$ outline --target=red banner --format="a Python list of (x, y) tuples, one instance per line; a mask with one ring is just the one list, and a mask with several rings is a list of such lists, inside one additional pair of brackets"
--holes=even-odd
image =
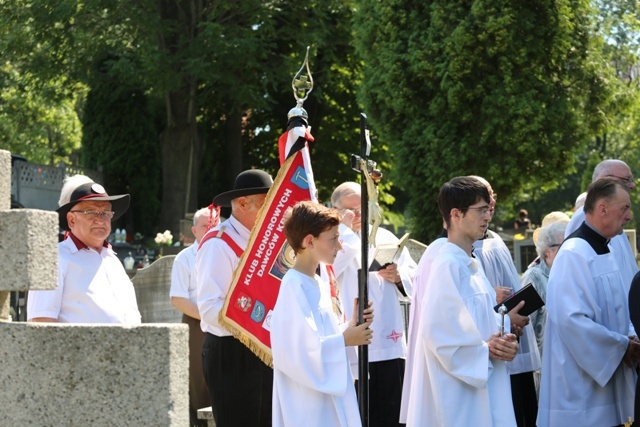
[(311, 200), (315, 198), (315, 188), (308, 155), (308, 148), (304, 147), (286, 160), (280, 169), (272, 187), (267, 195), (265, 203), (260, 211), (256, 225), (253, 229), (246, 249), (234, 274), (233, 280), (219, 317), (220, 324), (230, 331), (267, 364), (272, 367), (269, 323), (271, 314), (276, 302), (282, 277), (287, 270), (293, 266), (293, 252), (287, 243), (284, 233), (284, 215), (287, 208), (302, 200)]

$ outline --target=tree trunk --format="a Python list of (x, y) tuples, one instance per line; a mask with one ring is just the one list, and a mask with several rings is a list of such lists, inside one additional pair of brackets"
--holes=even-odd
[(197, 106), (196, 101), (197, 81), (185, 71), (179, 53), (193, 42), (202, 13), (202, 2), (195, 0), (158, 0), (159, 16), (168, 21), (174, 21), (176, 25), (174, 31), (159, 34), (159, 47), (175, 59), (172, 66), (178, 75), (182, 74), (180, 87), (168, 92), (165, 97), (167, 124), (160, 137), (162, 161), (162, 204), (159, 226), (161, 230), (170, 229), (176, 241), (179, 235), (179, 221), (185, 217), (185, 212), (195, 212), (197, 205), (197, 189), (200, 153), (200, 141), (197, 128), (196, 115)]
[(160, 138), (161, 144), (163, 177), (162, 194), (162, 206), (160, 224), (161, 231), (169, 228), (177, 241), (179, 234), (179, 221), (185, 217), (185, 213), (195, 211), (197, 207), (197, 185), (198, 181), (200, 142), (197, 129), (197, 124), (192, 109), (187, 106), (193, 102), (189, 90), (175, 91), (167, 95), (167, 101), (168, 123)]

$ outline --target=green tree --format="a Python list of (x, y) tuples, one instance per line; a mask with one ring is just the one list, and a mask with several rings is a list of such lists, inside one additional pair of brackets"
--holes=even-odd
[(413, 189), (408, 206), (414, 236), (428, 241), (442, 226), (435, 201), (440, 185), (455, 175), (478, 174), (487, 178), (502, 198), (529, 188), (555, 182), (559, 174), (573, 173), (575, 154), (583, 147), (587, 137), (602, 125), (599, 110), (612, 94), (609, 69), (593, 51), (592, 16), (588, 1), (561, 2), (537, 1), (516, 4), (504, 1), (434, 1), (418, 2), (399, 0), (383, 3), (362, 0), (356, 2), (355, 31), (358, 49), (366, 66), (360, 96), (375, 125), (390, 142), (398, 161), (395, 178), (406, 189)]
[[(306, 46), (313, 46), (311, 64), (316, 86), (306, 105), (318, 144), (314, 149), (314, 164), (322, 199), (327, 200), (331, 190), (338, 182), (356, 177), (348, 165), (348, 154), (358, 150), (358, 107), (355, 89), (359, 83), (361, 62), (354, 52), (350, 20), (353, 12), (351, 2), (338, 0), (308, 3), (280, 0), (274, 2), (169, 0), (132, 2), (96, 0), (80, 3), (70, 0), (18, 0), (11, 2), (0, 0), (0, 27), (11, 36), (0, 43), (9, 56), (21, 60), (23, 71), (33, 73), (37, 82), (64, 75), (68, 83), (80, 82), (91, 88), (91, 118), (82, 119), (91, 133), (85, 137), (86, 159), (96, 166), (99, 158), (105, 168), (120, 164), (135, 168), (134, 155), (124, 163), (106, 159), (113, 153), (128, 153), (130, 148), (116, 145), (128, 143), (125, 138), (106, 138), (111, 130), (100, 127), (132, 122), (119, 112), (116, 99), (127, 104), (131, 93), (143, 94), (156, 123), (158, 147), (162, 161), (162, 205), (159, 227), (175, 230), (184, 213), (209, 202), (214, 193), (228, 189), (238, 171), (250, 167), (262, 167), (273, 173), (277, 172), (276, 143), (286, 124), (286, 113), (294, 104), (290, 87), (293, 74), (299, 69)], [(94, 64), (108, 56), (108, 77), (113, 85), (125, 84), (125, 88), (107, 93)], [(386, 172), (390, 167), (386, 147), (380, 144), (373, 156)], [(113, 144), (102, 153), (98, 152), (107, 139)], [(156, 105), (162, 105), (163, 113), (158, 117)], [(385, 201), (394, 200), (385, 192)]]
[(14, 153), (23, 155), (29, 160), (40, 164), (56, 165), (60, 162), (71, 163), (73, 154), (80, 148), (81, 132), (81, 125), (77, 114), (86, 89), (80, 85), (76, 85), (75, 92), (67, 96), (58, 96), (66, 91), (64, 78), (59, 77), (48, 80), (39, 86), (41, 90), (34, 90), (36, 86), (28, 74), (21, 73), (19, 68), (10, 62), (7, 62), (0, 67), (0, 146)]

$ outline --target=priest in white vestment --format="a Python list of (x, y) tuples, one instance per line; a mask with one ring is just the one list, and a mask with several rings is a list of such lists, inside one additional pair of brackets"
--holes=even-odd
[(632, 419), (636, 376), (635, 367), (640, 359), (640, 345), (635, 337), (631, 337), (627, 296), (629, 287), (625, 282), (617, 260), (607, 243), (613, 237), (619, 235), (624, 226), (632, 218), (628, 189), (616, 180), (600, 179), (590, 184), (584, 208), (586, 214), (584, 223), (566, 239), (555, 258), (549, 277), (546, 302), (547, 316), (537, 425), (541, 427), (588, 426), (618, 426)]
[(489, 193), (485, 185), (471, 177), (457, 177), (442, 186), (437, 202), (448, 228), (448, 242), (443, 245), (433, 262), (427, 283), (416, 283), (417, 287), (424, 286), (414, 359), (407, 420), (407, 426), (457, 426), (476, 425), (500, 427), (516, 425), (511, 398), (510, 380), (506, 362), (513, 360), (518, 348), (516, 336), (508, 332), (510, 328), (508, 315), (503, 317), (505, 333), (501, 333), (500, 316), (493, 311), (496, 295), (484, 274), (480, 263), (471, 256), (473, 242), (484, 235), (490, 218)]
[[(638, 271), (638, 266), (630, 242), (623, 230), (621, 233), (611, 238), (609, 242), (609, 247), (619, 265), (625, 284), (629, 287), (635, 275)], [(634, 190), (636, 187), (632, 172), (626, 163), (620, 160), (612, 159), (608, 159), (599, 163), (594, 169), (592, 182), (602, 178), (610, 178), (618, 181), (630, 190)], [(585, 218), (584, 206), (577, 208), (565, 230), (565, 237), (567, 237), (577, 229), (584, 222)]]

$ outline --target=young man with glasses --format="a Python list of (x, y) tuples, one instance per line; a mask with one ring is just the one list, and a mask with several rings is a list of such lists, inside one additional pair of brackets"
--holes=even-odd
[(58, 208), (60, 226), (65, 232), (65, 238), (58, 246), (58, 285), (55, 290), (33, 291), (28, 292), (27, 317), (29, 321), (41, 322), (139, 324), (141, 319), (133, 286), (122, 264), (107, 242), (111, 229), (111, 220), (119, 218), (128, 209), (130, 198), (129, 194), (109, 196), (103, 187), (85, 176), (77, 175), (65, 179)]
[(438, 198), (438, 205), (448, 232), (447, 242), (441, 247), (431, 265), (429, 278), (415, 283), (415, 288), (422, 288), (423, 292), (408, 407), (407, 426), (461, 426), (466, 425), (507, 426), (512, 427), (516, 425), (511, 398), (511, 390), (507, 362), (513, 360), (518, 348), (517, 338), (513, 333), (500, 334), (502, 321), (507, 332), (510, 328), (509, 317), (496, 314), (494, 308), (496, 296), (479, 263), (472, 255), (473, 243), (485, 235), (491, 216), (490, 196), (486, 186), (473, 177), (456, 177), (442, 186)]

